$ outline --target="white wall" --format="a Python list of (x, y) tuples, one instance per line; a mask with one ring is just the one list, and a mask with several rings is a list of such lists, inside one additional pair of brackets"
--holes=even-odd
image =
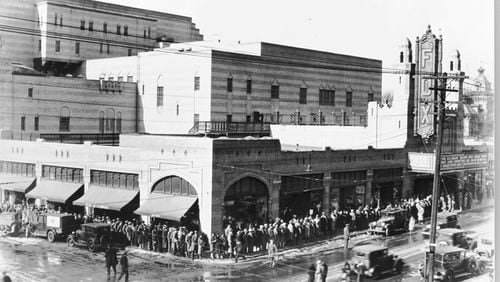
[(98, 59), (88, 60), (85, 62), (86, 66), (85, 70), (87, 79), (93, 79), (98, 80), (102, 77), (107, 81), (109, 77), (113, 77), (116, 82), (120, 76), (123, 77), (123, 81), (127, 81), (127, 76), (132, 76), (132, 82), (137, 82), (137, 56), (129, 56), (127, 57), (121, 57), (102, 59)]
[[(194, 124), (194, 113), (198, 114), (201, 121), (210, 120), (211, 78), (211, 51), (188, 51), (180, 52), (176, 49), (170, 48), (165, 48), (139, 54), (139, 78), (138, 82), (139, 96), (139, 132), (157, 134), (187, 134)], [(157, 86), (163, 86), (164, 90), (163, 106), (157, 107)], [(194, 76), (200, 76), (200, 90), (194, 91)]]

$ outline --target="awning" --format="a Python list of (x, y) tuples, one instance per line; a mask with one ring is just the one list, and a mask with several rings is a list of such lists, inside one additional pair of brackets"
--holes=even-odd
[(25, 195), (28, 198), (38, 198), (46, 200), (55, 202), (64, 203), (84, 185), (82, 183), (62, 182), (57, 181), (43, 180), (44, 181), (39, 181), (34, 189)]
[(32, 185), (35, 180), (35, 177), (22, 176), (18, 175), (8, 174), (0, 174), (0, 188), (2, 189), (19, 192), (24, 193), (25, 193), (28, 188)]
[(73, 205), (86, 206), (97, 208), (119, 211), (135, 198), (138, 195), (139, 191), (103, 187), (99, 186), (91, 185), (85, 192), (82, 197), (73, 202)]
[(180, 219), (195, 202), (197, 199), (197, 197), (186, 196), (158, 193), (154, 192), (150, 194), (148, 199), (142, 204), (140, 208), (135, 211), (136, 214), (144, 215), (149, 216), (171, 220), (179, 221)]

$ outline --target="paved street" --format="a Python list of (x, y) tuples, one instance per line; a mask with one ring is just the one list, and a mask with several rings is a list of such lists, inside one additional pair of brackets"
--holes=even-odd
[[(307, 267), (319, 258), (325, 261), (329, 266), (328, 281), (337, 281), (340, 276), (340, 270), (346, 256), (341, 249), (342, 240), (338, 240), (298, 249), (287, 250), (280, 255), (278, 266), (272, 269), (266, 266), (264, 258), (253, 258), (236, 265), (228, 260), (212, 262), (208, 260), (194, 262), (181, 258), (166, 255), (145, 254), (141, 252), (134, 252), (130, 253), (131, 281), (157, 281), (164, 280), (167, 276), (169, 281), (203, 281), (207, 280), (244, 281), (262, 281), (266, 280), (291, 281), (303, 281), (307, 279)], [(90, 253), (86, 249), (68, 248), (64, 242), (50, 243), (43, 239), (33, 238), (27, 239), (21, 238), (1, 237), (0, 242), (0, 264), (15, 281), (63, 281), (70, 277), (77, 281), (106, 281), (107, 277), (104, 265), (104, 256), (103, 252), (95, 253)], [(398, 277), (383, 277), (380, 281), (393, 281), (397, 279), (418, 281), (418, 266), (423, 255), (423, 239), (421, 233), (404, 234), (387, 238), (363, 235), (352, 241), (359, 244), (374, 242), (388, 245), (392, 251), (404, 259), (407, 263), (402, 274)], [(485, 210), (465, 213), (461, 216), (460, 220), (463, 227), (476, 232), (480, 235), (493, 232), (492, 227), (492, 208)], [(114, 281), (113, 274), (110, 280)]]

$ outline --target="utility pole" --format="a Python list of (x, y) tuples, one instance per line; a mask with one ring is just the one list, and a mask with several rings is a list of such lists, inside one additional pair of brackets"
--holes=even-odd
[[(437, 140), (435, 152), (435, 161), (434, 172), (433, 187), (431, 211), (431, 224), (429, 250), (429, 259), (428, 259), (426, 279), (428, 281), (434, 281), (434, 265), (436, 241), (436, 236), (437, 216), (439, 200), (440, 184), (441, 155), (443, 138), (443, 127), (445, 116), (445, 111), (446, 91), (456, 92), (459, 90), (446, 89), (447, 79), (468, 78), (465, 76), (449, 76), (445, 73), (423, 78), (426, 79), (434, 79), (434, 87), (430, 88), (430, 90), (434, 90), (437, 101), (437, 115), (438, 119), (437, 134)], [(437, 82), (441, 81), (441, 87), (440, 89)]]

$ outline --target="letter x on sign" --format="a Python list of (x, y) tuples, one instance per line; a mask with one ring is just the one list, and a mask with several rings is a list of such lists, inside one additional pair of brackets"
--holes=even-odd
[(421, 123), (424, 124), (431, 123), (430, 116), (431, 118), (431, 112), (430, 114), (431, 109), (431, 105), (426, 103), (422, 105), (422, 111), (423, 111)]

